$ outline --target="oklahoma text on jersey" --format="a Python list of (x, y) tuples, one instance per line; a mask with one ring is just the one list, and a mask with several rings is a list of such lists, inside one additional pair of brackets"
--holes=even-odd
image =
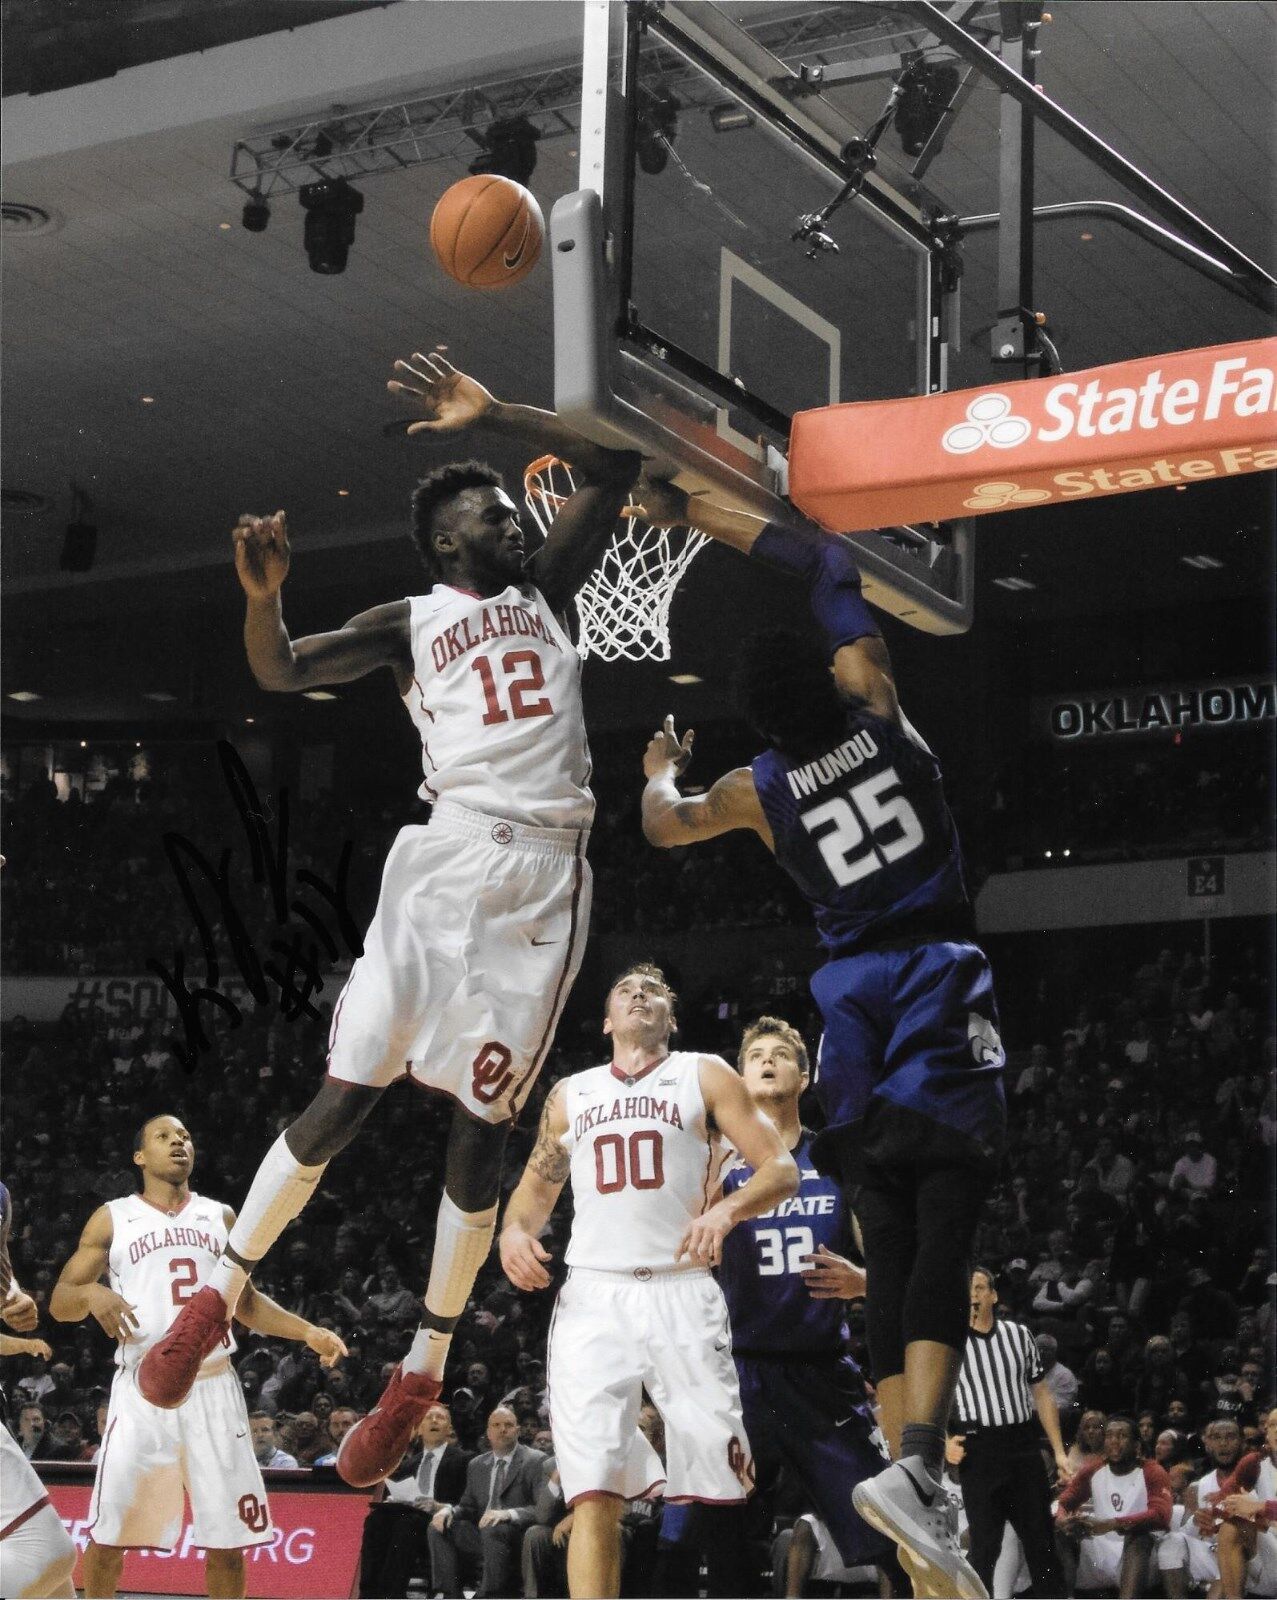
[(441, 671), (451, 661), (491, 640), (515, 636), (538, 639), (558, 651), (561, 647), (540, 616), (519, 606), (496, 603), (482, 609), (480, 636), (476, 638), (466, 617), (435, 635), (430, 642), (431, 658), (436, 670)]

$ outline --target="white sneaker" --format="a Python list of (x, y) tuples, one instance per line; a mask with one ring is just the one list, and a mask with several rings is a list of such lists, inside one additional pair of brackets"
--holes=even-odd
[(922, 1578), (934, 1595), (959, 1600), (989, 1600), (988, 1591), (961, 1551), (951, 1506), (945, 1494), (930, 1478), (918, 1457), (911, 1457), (856, 1485), (853, 1491), (854, 1508), (869, 1523), (908, 1551), (915, 1559), (910, 1564), (910, 1575)]

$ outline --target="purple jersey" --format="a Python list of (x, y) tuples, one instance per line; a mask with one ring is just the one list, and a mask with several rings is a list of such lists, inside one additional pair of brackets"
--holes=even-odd
[(812, 905), (821, 940), (833, 956), (846, 956), (896, 938), (969, 938), (971, 911), (958, 837), (944, 796), (938, 762), (914, 732), (867, 712), (848, 708), (844, 737), (798, 760), (771, 748), (752, 762), (755, 787), (773, 834), (776, 858)]
[[(793, 1153), (800, 1175), (799, 1192), (768, 1213), (742, 1221), (725, 1237), (718, 1277), (728, 1308), (734, 1351), (738, 1356), (760, 1353), (843, 1354), (848, 1338), (842, 1300), (814, 1300), (801, 1276), (806, 1266), (799, 1258), (815, 1253), (820, 1243), (839, 1254), (847, 1254), (850, 1236), (847, 1206), (837, 1182), (816, 1172), (811, 1158), (811, 1136), (805, 1129)], [(753, 1169), (742, 1161), (727, 1168), (722, 1181), (725, 1195), (736, 1191), (753, 1175)]]

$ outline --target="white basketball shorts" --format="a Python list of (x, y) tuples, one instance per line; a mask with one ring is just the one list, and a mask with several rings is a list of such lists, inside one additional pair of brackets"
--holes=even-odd
[(539, 829), (511, 822), (441, 801), (427, 826), (402, 829), (386, 860), (378, 904), (359, 957), (333, 1012), (328, 1059), (329, 1076), (350, 1083), (384, 1086), (407, 1074), (419, 1085), (448, 1094), (475, 1118), (496, 1124), (514, 1118), (534, 1084), (583, 956), (588, 929), (592, 879), (585, 858), (586, 831)]
[(52, 1506), (45, 1486), (6, 1427), (0, 1422), (0, 1594), (14, 1599), (29, 1595), (74, 1594), (70, 1584), (77, 1552), (56, 1510)]
[(1248, 1594), (1263, 1597), (1277, 1597), (1277, 1530), (1269, 1528), (1259, 1532), (1256, 1553), (1247, 1567), (1245, 1588)]
[[(726, 1308), (721, 1290), (708, 1271), (676, 1271), (639, 1278), (632, 1272), (572, 1268), (557, 1300), (549, 1337), (548, 1388), (557, 1463), (566, 1502), (601, 1494), (635, 1499), (665, 1479), (667, 1501), (741, 1502), (752, 1488), (753, 1467), (743, 1422)], [(665, 1422), (666, 1460), (664, 1469), (636, 1426), (644, 1388)]]
[(1158, 1542), (1156, 1554), (1157, 1567), (1161, 1573), (1183, 1568), (1187, 1574), (1189, 1587), (1206, 1586), (1219, 1581), (1220, 1575), (1215, 1543), (1195, 1536), (1181, 1529), (1169, 1532)]
[(1116, 1588), (1119, 1583), (1121, 1564), (1125, 1547), (1124, 1537), (1120, 1532), (1113, 1531), (1085, 1537), (1080, 1542), (1076, 1586), (1082, 1588)]
[(244, 1397), (234, 1369), (228, 1365), (196, 1380), (188, 1398), (174, 1411), (151, 1406), (138, 1391), (134, 1369), (115, 1374), (89, 1514), (90, 1535), (99, 1546), (172, 1550), (180, 1539), (183, 1521), (183, 1490), (190, 1500), (194, 1538), (205, 1549), (236, 1549), (269, 1543), (273, 1536), (262, 1475), (255, 1457)]

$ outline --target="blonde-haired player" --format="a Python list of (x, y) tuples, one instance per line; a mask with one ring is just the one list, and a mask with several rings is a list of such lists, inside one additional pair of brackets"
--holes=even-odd
[[(575, 1511), (567, 1561), (572, 1596), (617, 1596), (620, 1573), (619, 1518), (625, 1502), (666, 1481), (666, 1501), (742, 1502), (753, 1483), (725, 1303), (710, 1270), (721, 1261), (723, 1240), (737, 1223), (771, 1208), (797, 1190), (797, 1169), (774, 1127), (755, 1106), (736, 1072), (717, 1056), (670, 1051), (675, 998), (658, 969), (641, 963), (621, 974), (607, 995), (604, 1028), (613, 1045), (613, 1061), (558, 1082), (548, 1095), (534, 1149), (507, 1210), (500, 1240), (502, 1266), (515, 1286), (530, 1291), (549, 1287), (548, 1252), (537, 1242), (566, 1181), (573, 1183), (574, 1215), (566, 1261), (570, 1271), (557, 1302), (549, 1340), (548, 1375), (557, 1462), (565, 1501)], [(751, 1179), (733, 1194), (711, 1204), (724, 1139), (755, 1169)], [(665, 1470), (636, 1427), (644, 1387), (664, 1419), (667, 1449)]]
[[(190, 1135), (178, 1117), (162, 1115), (147, 1119), (135, 1136), (133, 1160), (143, 1178), (140, 1193), (108, 1202), (93, 1213), (54, 1291), (49, 1308), (56, 1320), (71, 1322), (93, 1315), (107, 1334), (119, 1341), (106, 1428), (98, 1458), (82, 1577), (86, 1596), (114, 1596), (127, 1549), (173, 1549), (181, 1535), (184, 1491), (190, 1500), (195, 1540), (205, 1551), (209, 1596), (236, 1597), (246, 1594), (244, 1549), (271, 1542), (273, 1535), (263, 1481), (254, 1452), (244, 1396), (230, 1358), (235, 1346), (229, 1327), (224, 1342), (205, 1358), (189, 1397), (175, 1410), (161, 1410), (142, 1398), (135, 1373), (145, 1351), (164, 1333), (224, 1248), (236, 1216), (231, 1208), (190, 1190), (195, 1151)], [(260, 1291), (251, 1290), (239, 1300), (237, 1320), (258, 1333), (304, 1342), (330, 1367), (347, 1351), (340, 1337), (284, 1310)]]

